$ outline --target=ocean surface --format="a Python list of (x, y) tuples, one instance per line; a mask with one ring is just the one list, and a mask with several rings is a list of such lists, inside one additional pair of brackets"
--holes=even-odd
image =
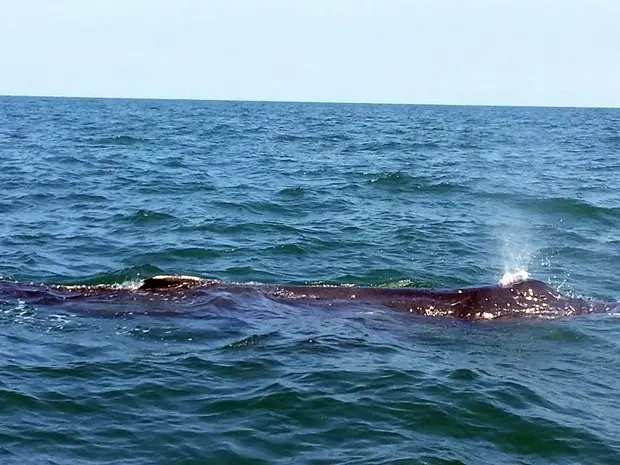
[[(79, 99), (0, 97), (0, 277), (6, 282), (136, 286), (151, 275), (180, 273), (241, 283), (350, 284), (369, 286), (455, 287), (496, 284), (506, 272), (524, 270), (568, 294), (620, 301), (620, 110)], [(0, 297), (0, 463), (5, 464), (606, 464), (620, 464), (620, 315), (612, 313), (569, 318), (476, 322), (416, 316), (375, 305), (300, 306), (230, 295), (203, 301), (154, 299), (131, 304), (101, 300), (98, 313), (81, 313), (78, 308)]]

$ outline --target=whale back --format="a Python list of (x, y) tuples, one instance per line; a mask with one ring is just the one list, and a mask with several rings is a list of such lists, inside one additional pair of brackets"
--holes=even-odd
[(430, 316), (446, 316), (467, 319), (485, 319), (535, 317), (550, 317), (567, 316), (606, 311), (611, 308), (611, 304), (597, 302), (568, 296), (539, 280), (527, 279), (504, 286), (500, 285), (451, 289), (385, 288), (288, 286), (279, 286), (269, 291), (271, 295), (280, 299), (312, 301), (337, 300), (351, 302), (375, 302), (396, 309), (416, 314)]
[(232, 296), (253, 295), (291, 304), (317, 304), (323, 306), (369, 304), (379, 305), (415, 314), (435, 317), (444, 316), (465, 319), (484, 319), (538, 317), (548, 318), (604, 312), (618, 308), (618, 304), (593, 301), (565, 295), (542, 281), (528, 279), (505, 286), (500, 285), (451, 289), (389, 288), (343, 286), (302, 286), (234, 284), (188, 276), (157, 276), (147, 279), (139, 288), (108, 285), (80, 285), (76, 286), (24, 284), (11, 282), (0, 282), (0, 299), (18, 299), (29, 303), (41, 305), (61, 305), (69, 309), (104, 308), (110, 302), (150, 302), (154, 299), (164, 302), (186, 299), (191, 293), (193, 299), (209, 301), (213, 296), (225, 294)]
[(585, 299), (577, 298), (562, 293), (542, 281), (532, 279), (528, 279), (505, 286), (494, 286), (474, 288), (462, 290), (462, 299), (458, 298), (459, 290), (451, 303), (459, 318), (480, 319), (514, 318), (533, 317), (552, 318), (563, 316), (579, 315), (595, 312), (601, 312), (609, 309), (609, 305)]

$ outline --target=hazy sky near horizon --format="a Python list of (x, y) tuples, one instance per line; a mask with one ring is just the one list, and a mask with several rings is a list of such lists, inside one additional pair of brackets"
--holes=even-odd
[(0, 95), (31, 95), (359, 102), (580, 106), (620, 106), (620, 0), (105, 0), (0, 0), (3, 12), (0, 21)]

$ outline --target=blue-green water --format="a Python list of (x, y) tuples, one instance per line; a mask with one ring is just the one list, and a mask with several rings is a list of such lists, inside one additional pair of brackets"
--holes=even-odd
[[(17, 98), (0, 98), (0, 277), (16, 281), (72, 284), (135, 283), (154, 274), (184, 273), (238, 282), (323, 283), (393, 286), (448, 287), (497, 283), (505, 271), (523, 269), (565, 291), (601, 299), (620, 300), (620, 110), (405, 106)], [(413, 316), (377, 306), (309, 308), (231, 296), (204, 302), (155, 300), (141, 303), (102, 301), (99, 316), (4, 297), (0, 302), (0, 459), (1, 463), (322, 464), (615, 464), (620, 463), (620, 320), (616, 314), (549, 320), (475, 323)]]

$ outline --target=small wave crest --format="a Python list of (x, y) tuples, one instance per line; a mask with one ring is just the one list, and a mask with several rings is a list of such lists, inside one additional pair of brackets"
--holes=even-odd
[(439, 179), (429, 179), (424, 177), (412, 175), (402, 171), (395, 171), (393, 172), (388, 171), (384, 172), (364, 172), (363, 177), (367, 179), (367, 183), (372, 186), (389, 190), (405, 190), (409, 191), (414, 189), (421, 193), (425, 192), (439, 194), (463, 191), (466, 187), (462, 185), (443, 181)]
[(141, 209), (136, 212), (132, 214), (125, 215), (123, 218), (131, 222), (138, 224), (162, 221), (166, 221), (176, 219), (175, 216), (164, 212), (153, 211), (145, 209)]
[(106, 137), (93, 140), (92, 142), (96, 144), (109, 145), (125, 145), (123, 146), (140, 144), (148, 142), (148, 140), (141, 138), (132, 136), (124, 135), (117, 135), (119, 136)]

